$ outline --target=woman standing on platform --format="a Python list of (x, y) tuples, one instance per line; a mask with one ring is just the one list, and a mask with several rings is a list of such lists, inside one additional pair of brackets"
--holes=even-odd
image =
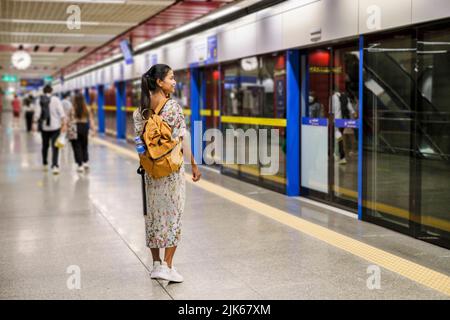
[[(146, 235), (146, 244), (150, 248), (153, 259), (153, 269), (151, 273), (151, 279), (161, 279), (174, 282), (182, 282), (183, 278), (177, 271), (172, 263), (176, 249), (181, 237), (181, 220), (185, 203), (185, 176), (184, 163), (179, 170), (163, 178), (153, 179), (145, 173), (145, 178), (147, 202), (147, 214), (145, 219)], [(172, 69), (168, 65), (158, 64), (153, 66), (141, 77), (141, 106), (133, 114), (136, 136), (141, 136), (143, 131), (146, 119), (157, 106), (174, 92), (176, 83)], [(185, 157), (189, 158), (192, 165), (193, 182), (198, 181), (201, 175), (191, 152), (189, 139), (183, 139), (186, 131), (186, 127), (182, 107), (174, 100), (169, 98), (159, 114), (162, 119), (172, 128), (172, 139), (181, 138)], [(165, 248), (164, 261), (160, 259), (160, 248)]]
[(93, 133), (95, 132), (95, 124), (92, 111), (86, 104), (83, 95), (77, 91), (73, 101), (73, 106), (69, 113), (68, 134), (68, 138), (71, 142), (73, 149), (75, 160), (78, 166), (77, 171), (82, 172), (88, 168), (88, 163), (89, 159), (88, 148), (89, 130)]

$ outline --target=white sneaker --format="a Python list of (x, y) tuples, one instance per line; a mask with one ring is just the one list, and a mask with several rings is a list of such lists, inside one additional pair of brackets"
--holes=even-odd
[(163, 261), (157, 266), (153, 270), (151, 273), (151, 278), (154, 279), (160, 279), (169, 281), (169, 278), (170, 270), (167, 265), (167, 263)]
[(89, 169), (89, 165), (86, 161), (86, 163), (83, 163), (84, 170), (85, 169)]
[(152, 278), (154, 279), (158, 279), (165, 280), (171, 282), (183, 282), (183, 278), (177, 271), (173, 265), (171, 269), (168, 267), (166, 262), (163, 261), (160, 267), (152, 272)]
[(80, 165), (80, 166), (77, 167), (77, 172), (81, 173), (84, 172), (84, 167)]
[(60, 172), (59, 168), (58, 167), (54, 167), (52, 168), (52, 172), (54, 175), (58, 175)]
[(158, 277), (154, 275), (157, 274), (160, 272), (161, 266), (161, 261), (153, 261), (153, 268), (151, 272), (150, 271), (150, 275), (151, 279), (155, 279)]
[(178, 272), (174, 266), (173, 265), (171, 269), (169, 269), (170, 271), (169, 281), (174, 282), (180, 283), (184, 280), (182, 275), (178, 273)]
[(345, 158), (343, 158), (337, 163), (340, 164), (347, 164), (347, 162)]
[(46, 172), (47, 172), (49, 168), (48, 165), (43, 165), (43, 171)]

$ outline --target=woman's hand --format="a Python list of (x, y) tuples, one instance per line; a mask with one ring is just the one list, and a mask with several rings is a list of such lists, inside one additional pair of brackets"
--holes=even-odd
[(60, 130), (60, 133), (67, 133), (67, 125), (66, 121), (63, 121), (63, 123)]
[(192, 167), (192, 173), (193, 175), (192, 180), (195, 182), (199, 180), (200, 180), (201, 174), (199, 170), (197, 165), (195, 164), (193, 164)]

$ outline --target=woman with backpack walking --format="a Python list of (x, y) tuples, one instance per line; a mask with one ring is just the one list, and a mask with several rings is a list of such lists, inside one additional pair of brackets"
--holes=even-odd
[[(173, 282), (182, 282), (183, 278), (177, 271), (173, 265), (173, 257), (181, 237), (181, 220), (184, 209), (185, 199), (185, 176), (184, 163), (179, 170), (161, 178), (155, 179), (146, 173), (145, 177), (147, 212), (145, 219), (146, 239), (146, 244), (150, 248), (153, 260), (153, 269), (150, 274), (152, 279), (161, 279)], [(176, 83), (172, 69), (168, 65), (159, 64), (152, 66), (141, 78), (141, 106), (134, 112), (133, 116), (136, 136), (141, 136), (148, 118), (156, 109), (160, 109), (159, 115), (163, 121), (169, 125), (172, 132), (172, 138), (182, 140), (183, 152), (186, 158), (190, 160), (192, 167), (192, 178), (194, 182), (199, 180), (201, 175), (191, 152), (189, 139), (183, 139), (186, 129), (183, 112), (179, 104), (173, 99), (167, 99), (175, 90)], [(160, 257), (160, 248), (165, 248), (164, 261)], [(160, 106), (165, 102), (164, 107)]]
[(81, 93), (77, 92), (74, 97), (73, 102), (73, 108), (69, 111), (68, 132), (68, 138), (71, 142), (73, 149), (75, 161), (78, 165), (77, 172), (84, 172), (88, 167), (89, 156), (88, 149), (89, 131), (95, 132), (93, 114), (90, 108), (86, 104), (83, 96)]

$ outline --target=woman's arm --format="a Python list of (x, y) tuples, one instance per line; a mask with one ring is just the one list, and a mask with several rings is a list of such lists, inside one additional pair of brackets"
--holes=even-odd
[(201, 172), (199, 170), (194, 158), (193, 154), (191, 150), (191, 146), (190, 139), (186, 139), (180, 138), (182, 139), (182, 143), (184, 158), (186, 159), (190, 159), (190, 161), (192, 168), (192, 173), (193, 175), (192, 180), (195, 182), (199, 180), (201, 176)]
[(95, 134), (96, 130), (96, 126), (95, 124), (93, 112), (92, 107), (90, 107), (88, 108), (89, 112), (90, 125), (91, 133), (94, 134)]

